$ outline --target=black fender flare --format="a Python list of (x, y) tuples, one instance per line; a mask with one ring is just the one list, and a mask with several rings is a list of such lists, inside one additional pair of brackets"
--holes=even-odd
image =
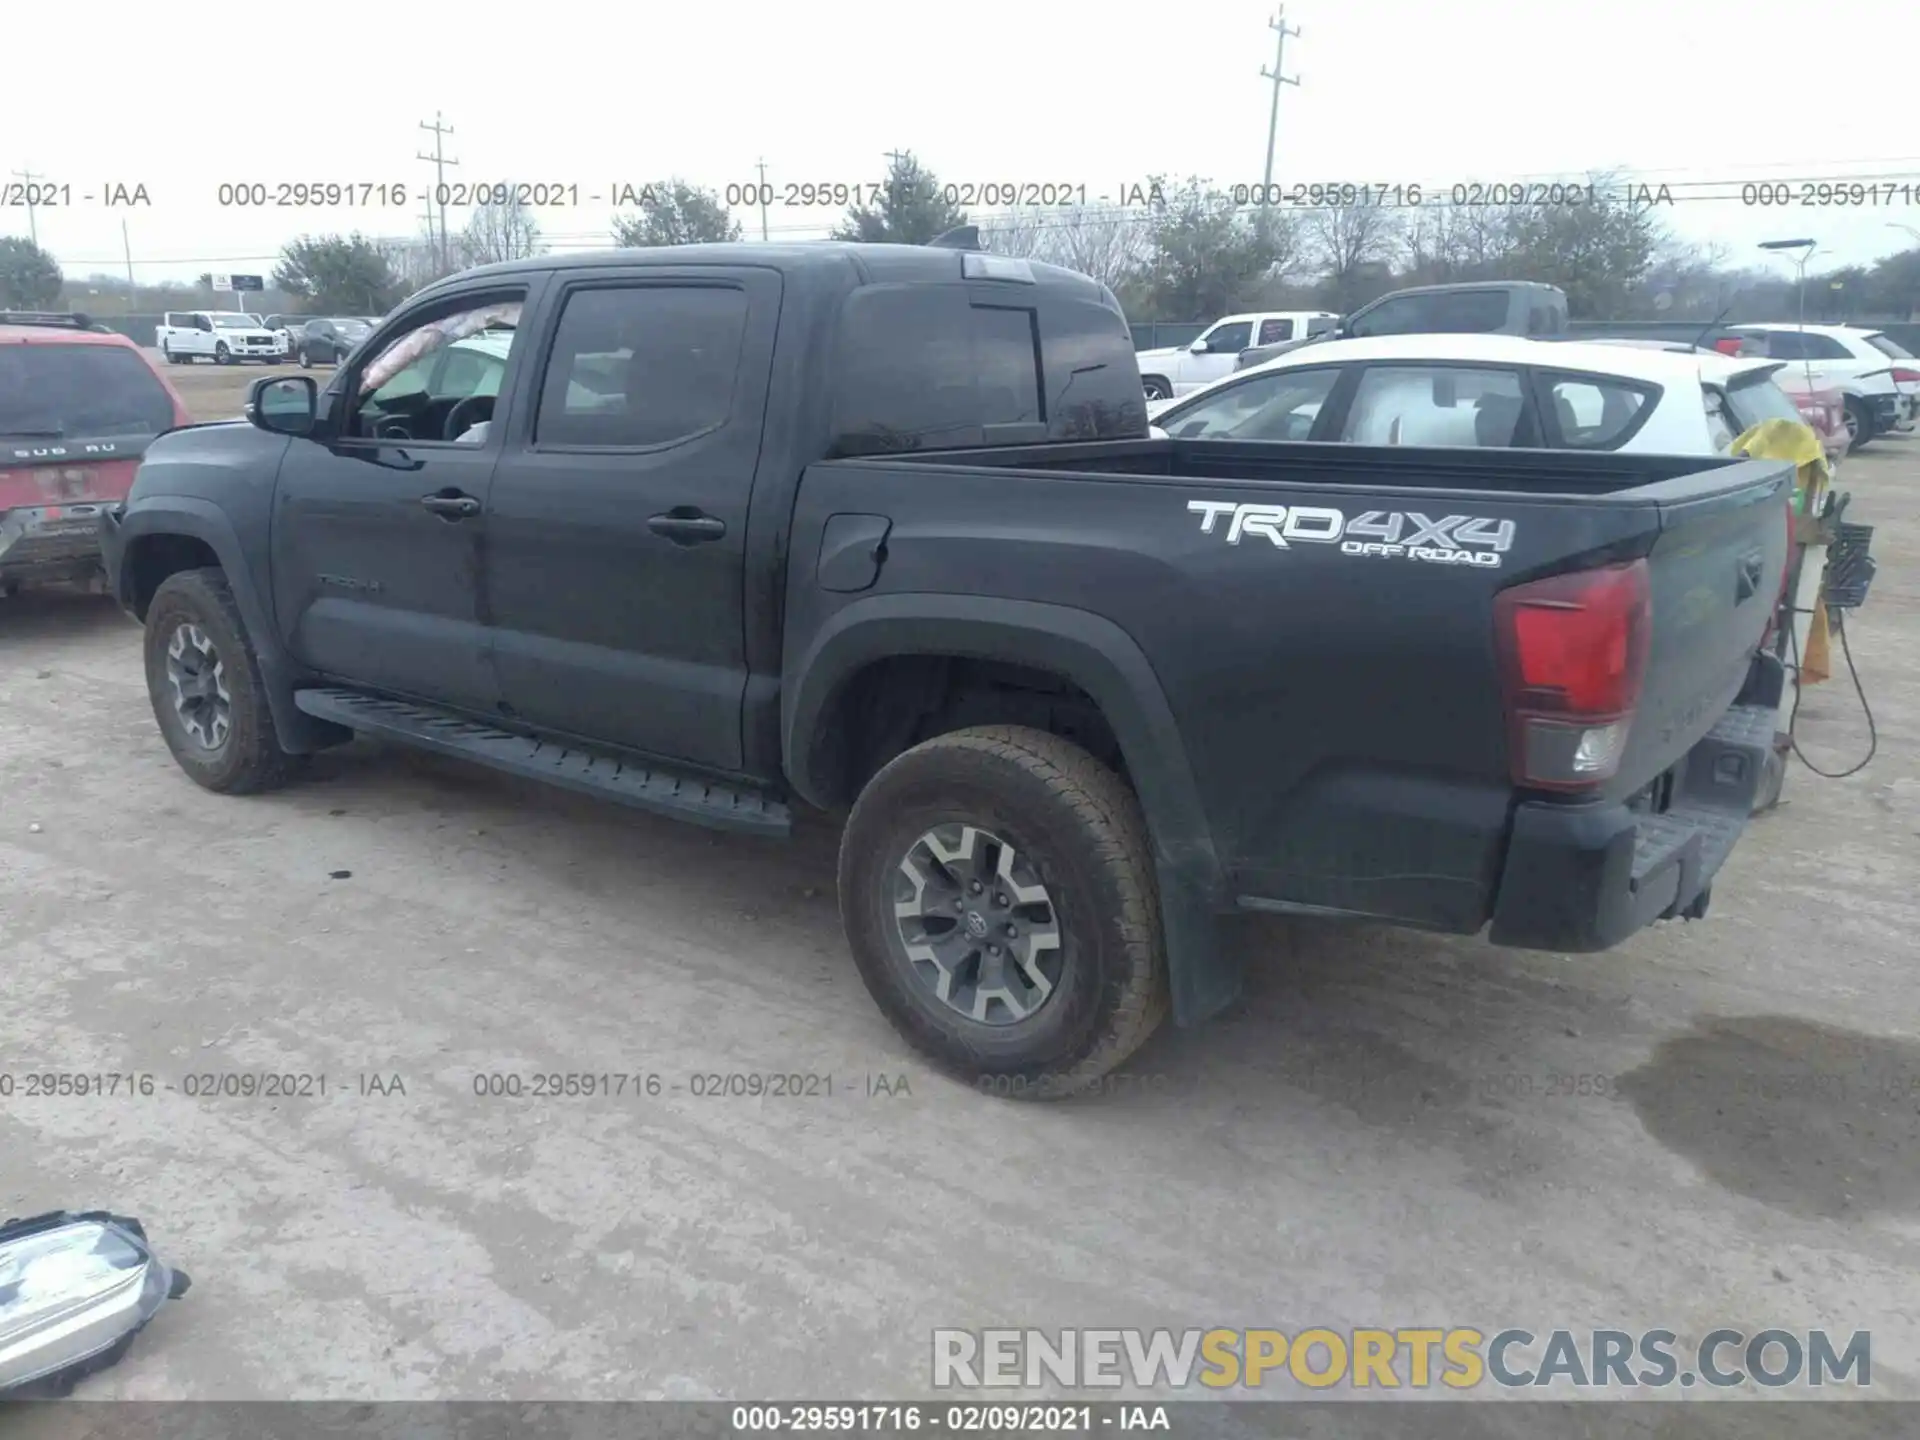
[(115, 596), (121, 605), (144, 622), (145, 616), (137, 612), (132, 558), (143, 538), (178, 535), (200, 541), (214, 552), (252, 644), (265, 687), (267, 701), (282, 748), (290, 753), (310, 753), (351, 738), (350, 732), (299, 711), (292, 698), (297, 680), (308, 677), (282, 644), (270, 609), (245, 561), (244, 550), (227, 514), (213, 502), (192, 496), (168, 496), (163, 499), (131, 503), (103, 535), (103, 550)]
[(1100, 707), (1120, 744), (1148, 825), (1159, 888), (1174, 1017), (1182, 1026), (1204, 1020), (1236, 999), (1242, 986), (1239, 959), (1220, 943), (1218, 916), (1224, 905), (1225, 879), (1177, 722), (1150, 662), (1132, 637), (1109, 619), (1069, 606), (951, 594), (890, 593), (858, 599), (833, 615), (788, 662), (782, 688), (781, 744), (786, 774), (794, 790), (812, 805), (828, 802), (810, 768), (811, 740), (845, 685), (867, 664), (895, 656), (948, 656), (1012, 662), (1057, 674), (1078, 686)]

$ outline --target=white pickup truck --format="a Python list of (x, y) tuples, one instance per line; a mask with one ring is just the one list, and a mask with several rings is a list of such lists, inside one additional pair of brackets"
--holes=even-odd
[(1320, 311), (1287, 311), (1234, 314), (1220, 319), (1189, 345), (1142, 350), (1136, 356), (1148, 400), (1163, 400), (1186, 394), (1233, 373), (1240, 352), (1251, 347), (1300, 339), (1332, 329), (1341, 318), (1335, 313)]
[(232, 364), (253, 359), (268, 364), (283, 362), (287, 354), (285, 338), (266, 327), (259, 318), (242, 312), (209, 311), (203, 312), (166, 312), (156, 330), (155, 343), (171, 364), (190, 363), (195, 357), (211, 357), (217, 364)]

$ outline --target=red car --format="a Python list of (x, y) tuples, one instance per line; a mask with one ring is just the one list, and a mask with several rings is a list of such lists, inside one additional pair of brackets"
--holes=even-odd
[(80, 314), (0, 312), (0, 595), (12, 595), (25, 583), (85, 581), (99, 574), (98, 519), (102, 507), (125, 500), (141, 455), (157, 434), (193, 422), (183, 400), (143, 351), (125, 336), (101, 331)]

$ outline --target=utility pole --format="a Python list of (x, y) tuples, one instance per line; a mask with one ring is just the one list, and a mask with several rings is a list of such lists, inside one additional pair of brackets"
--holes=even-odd
[(1302, 32), (1297, 28), (1291, 27), (1284, 20), (1284, 3), (1268, 27), (1276, 33), (1275, 61), (1271, 71), (1262, 66), (1261, 75), (1271, 82), (1272, 92), (1268, 138), (1261, 197), (1263, 204), (1270, 198), (1271, 192), (1280, 87), (1286, 84), (1299, 86), (1298, 77), (1286, 77), (1283, 72), (1284, 44), (1289, 35), (1297, 39)]
[(15, 177), (23, 181), (26, 187), (26, 206), (32, 242), (37, 246), (37, 223), (35, 215), (34, 191), (32, 187), (34, 183), (48, 177), (34, 172), (28, 169), (11, 172)]
[(758, 194), (759, 204), (761, 238), (764, 243), (769, 239), (767, 216), (767, 197), (768, 193), (765, 179), (766, 169), (764, 158), (756, 163), (760, 182)]
[(443, 137), (454, 133), (452, 126), (443, 126), (441, 113), (437, 110), (433, 124), (420, 122), (419, 128), (435, 135), (435, 149), (433, 155), (419, 154), (417, 160), (434, 164), (436, 177), (433, 199), (438, 208), (440, 265), (442, 272), (450, 270), (449, 248), (446, 218), (444, 167), (458, 165), (460, 161), (444, 156)]
[(135, 285), (127, 223), (123, 216), (121, 223), (123, 242), (123, 252), (125, 259), (128, 287), (127, 313), (131, 314), (135, 303)]

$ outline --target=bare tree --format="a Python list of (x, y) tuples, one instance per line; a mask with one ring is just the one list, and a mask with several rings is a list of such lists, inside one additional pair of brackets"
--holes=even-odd
[(1141, 268), (1149, 247), (1146, 228), (1137, 212), (1114, 206), (1077, 206), (1060, 208), (1025, 208), (980, 220), (982, 243), (991, 251), (1057, 265), (1083, 273), (1115, 291)]
[(539, 224), (530, 206), (523, 203), (516, 186), (503, 186), (504, 197), (481, 205), (475, 209), (458, 243), (464, 265), (475, 266), (532, 257), (542, 253)]
[(1325, 284), (1335, 308), (1346, 312), (1371, 297), (1360, 292), (1375, 285), (1395, 254), (1403, 221), (1400, 211), (1377, 205), (1331, 206), (1310, 212), (1306, 220), (1307, 238), (1317, 264), (1324, 270)]

